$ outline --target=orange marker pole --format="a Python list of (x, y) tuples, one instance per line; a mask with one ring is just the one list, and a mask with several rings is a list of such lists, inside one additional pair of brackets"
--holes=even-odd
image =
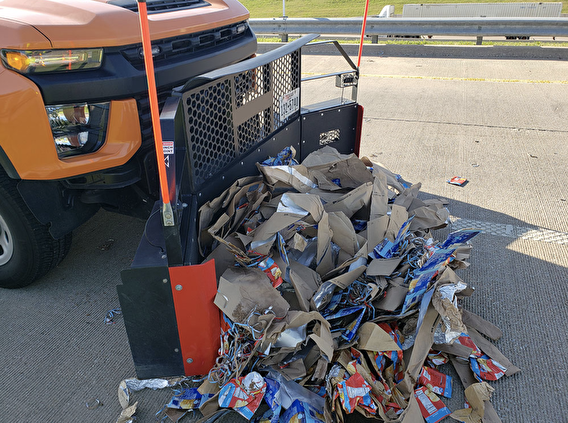
[(364, 13), (364, 17), (362, 27), (358, 56), (357, 67), (360, 67), (361, 59), (362, 55), (363, 43), (365, 32), (367, 19), (369, 4), (369, 0), (366, 0), (365, 10)]
[(159, 115), (159, 109), (153, 62), (151, 42), (148, 19), (146, 0), (138, 0), (139, 17), (142, 39), (143, 53), (148, 85), (151, 116), (156, 154), (158, 163), (158, 173), (163, 207), (162, 211), (164, 226), (174, 226), (174, 221), (172, 208), (170, 203), (170, 199), (162, 141), (162, 136)]

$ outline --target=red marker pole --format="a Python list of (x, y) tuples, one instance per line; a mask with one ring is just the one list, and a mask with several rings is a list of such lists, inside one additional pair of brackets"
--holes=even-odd
[(174, 221), (172, 208), (170, 203), (170, 199), (162, 141), (162, 136), (159, 115), (159, 110), (157, 92), (155, 78), (150, 35), (148, 18), (146, 0), (138, 0), (139, 17), (142, 39), (143, 53), (148, 85), (151, 116), (155, 147), (158, 164), (158, 173), (163, 207), (162, 214), (164, 226), (174, 226)]
[(366, 0), (366, 2), (363, 21), (361, 34), (359, 50), (358, 55), (357, 67), (360, 67), (363, 46), (363, 42), (365, 34), (366, 24), (368, 12), (369, 4), (369, 0)]

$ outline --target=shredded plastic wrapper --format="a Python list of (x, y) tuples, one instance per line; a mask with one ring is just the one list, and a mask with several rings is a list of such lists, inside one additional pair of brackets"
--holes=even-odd
[(167, 405), (168, 408), (173, 408), (183, 410), (193, 410), (198, 409), (200, 405), (208, 399), (214, 395), (210, 394), (206, 394), (202, 395), (197, 388), (185, 388), (177, 395), (173, 396), (169, 403)]
[(270, 158), (264, 161), (262, 164), (267, 166), (290, 165), (298, 165), (298, 162), (294, 158), (296, 152), (293, 147), (287, 147), (281, 151), (276, 157)]
[[(461, 297), (473, 294), (473, 290), (455, 271), (467, 268), (472, 239), (481, 232), (475, 228), (450, 232), (441, 242), (433, 230), (445, 228), (450, 222), (445, 199), (420, 199), (420, 184), (412, 184), (369, 159), (339, 153), (328, 145), (297, 163), (291, 148), (257, 166), (261, 175), (238, 180), (218, 198), (201, 206), (199, 220), (199, 248), (204, 257), (225, 265), (217, 268), (219, 287), (215, 303), (222, 312), (219, 357), (198, 391), (179, 391), (167, 406), (198, 408), (206, 418), (229, 408), (248, 420), (260, 422), (344, 422), (345, 416), (356, 412), (376, 422), (413, 423), (422, 415), (428, 423), (434, 423), (451, 413), (434, 392), (450, 397), (457, 386), (436, 367), (453, 363), (466, 387), (474, 379), (494, 380), (519, 370), (506, 360), (509, 371), (495, 359), (498, 351), (483, 344), (481, 351), (467, 334), (470, 328), (462, 322)], [(470, 313), (469, 322), (483, 334), (484, 324), (476, 324)], [(465, 371), (461, 366), (470, 350), (469, 363)]]
[(300, 400), (295, 400), (282, 416), (282, 420), (286, 422), (307, 423), (325, 423), (324, 416), (320, 412), (308, 403)]
[(242, 377), (237, 379), (233, 379), (223, 386), (219, 394), (219, 398), (218, 402), (220, 407), (230, 407), (247, 419), (250, 420), (259, 406), (263, 398), (266, 391), (266, 383), (261, 375), (256, 372), (251, 372), (246, 377)]
[(355, 373), (354, 375), (343, 381), (337, 384), (337, 396), (340, 400), (342, 406), (349, 415), (354, 412), (356, 407), (359, 406), (372, 414), (376, 414), (376, 406), (369, 394), (371, 391), (371, 387), (363, 378), (359, 373)]
[(486, 380), (494, 381), (504, 376), (507, 369), (497, 361), (492, 359), (481, 351), (473, 341), (467, 334), (462, 333), (456, 342), (462, 345), (472, 348), (472, 352), (469, 358), (471, 368), (476, 378), (479, 382)]

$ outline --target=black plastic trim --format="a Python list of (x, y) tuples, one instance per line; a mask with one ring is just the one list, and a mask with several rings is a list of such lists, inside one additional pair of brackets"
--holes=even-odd
[(86, 204), (78, 200), (81, 191), (68, 190), (64, 189), (60, 183), (55, 181), (43, 181), (21, 180), (17, 186), (18, 190), (24, 201), (34, 216), (41, 224), (50, 225), (49, 230), (54, 239), (60, 239), (90, 219), (98, 210), (100, 206), (97, 204)]
[(5, 171), (8, 176), (13, 179), (20, 179), (20, 177), (17, 171), (4, 151), (0, 145), (0, 167), (2, 167)]
[(62, 179), (61, 182), (66, 188), (73, 189), (114, 189), (121, 188), (132, 185), (141, 180), (141, 170), (140, 165), (136, 160), (132, 159), (124, 165), (84, 174)]
[[(147, 89), (146, 75), (144, 69), (137, 69), (120, 53), (125, 47), (115, 48), (105, 48), (103, 63), (100, 69), (87, 71), (78, 71), (73, 73), (41, 74), (27, 75), (39, 88), (46, 104), (59, 104), (77, 102), (94, 102), (130, 98), (146, 93)], [(181, 60), (182, 56), (163, 61), (155, 66), (156, 83), (158, 87), (180, 85), (184, 83), (190, 78), (203, 73), (238, 62), (256, 53), (256, 37), (249, 27), (243, 37), (229, 42), (218, 49), (213, 48), (203, 50), (197, 53), (188, 53), (185, 60)]]

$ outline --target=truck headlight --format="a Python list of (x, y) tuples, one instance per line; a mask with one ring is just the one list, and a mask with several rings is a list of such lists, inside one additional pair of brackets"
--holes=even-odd
[(0, 56), (5, 66), (11, 69), (24, 74), (42, 72), (59, 72), (99, 68), (102, 64), (103, 52), (102, 48), (94, 49), (51, 50), (1, 50)]
[(91, 103), (55, 105), (46, 106), (46, 110), (49, 120), (57, 152), (59, 157), (63, 158), (79, 154), (92, 153), (101, 147), (105, 140), (109, 108), (110, 102), (104, 103)]

